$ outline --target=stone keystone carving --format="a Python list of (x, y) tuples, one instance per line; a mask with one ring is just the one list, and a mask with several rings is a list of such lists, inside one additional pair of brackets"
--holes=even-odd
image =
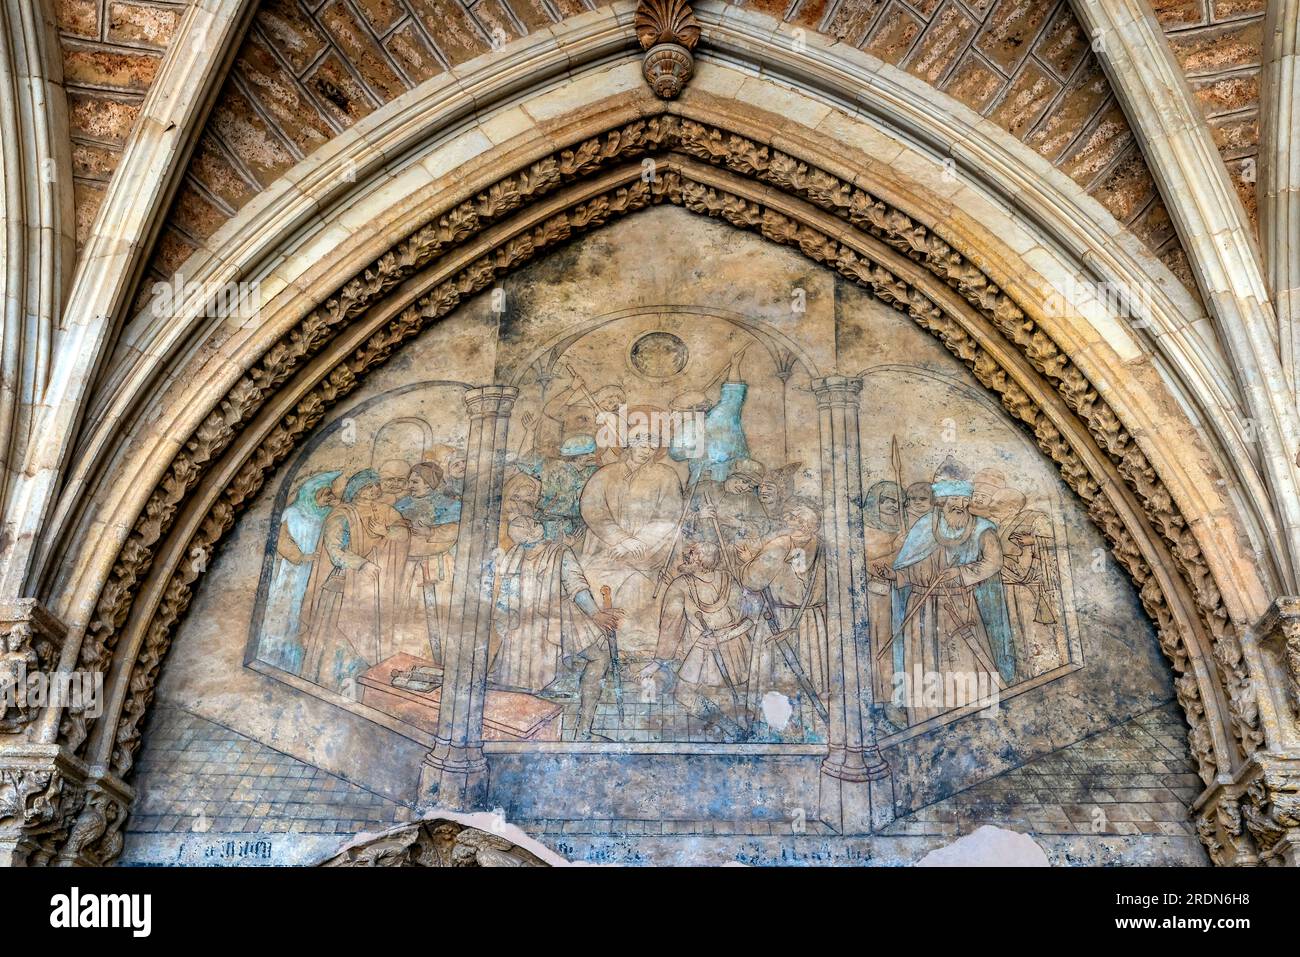
[(329, 867), (544, 867), (549, 865), (527, 850), (500, 836), (447, 819), (435, 818), (412, 824), (399, 826), (349, 845), (338, 854), (317, 866)]
[(689, 3), (685, 0), (643, 0), (638, 5), (634, 25), (640, 44), (646, 51), (643, 61), (643, 75), (657, 96), (663, 99), (674, 99), (681, 91), (693, 73), (693, 57), (691, 51), (698, 42), (701, 30)]

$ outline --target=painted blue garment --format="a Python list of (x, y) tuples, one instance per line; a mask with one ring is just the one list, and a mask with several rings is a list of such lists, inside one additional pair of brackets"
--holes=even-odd
[[(717, 482), (726, 482), (735, 462), (751, 457), (741, 419), (741, 415), (748, 388), (744, 382), (726, 382), (721, 385), (719, 401), (709, 410), (704, 419), (702, 436), (694, 435), (694, 423), (690, 414), (686, 413), (682, 429), (674, 434), (668, 453), (675, 461), (689, 461), (689, 481), (694, 484), (701, 475)], [(699, 447), (703, 443), (702, 455)]]
[(439, 524), (437, 520), (437, 510), (440, 500), (436, 492), (432, 492), (426, 495), (420, 496), (407, 495), (397, 500), (394, 507), (402, 517), (412, 524), (427, 526)]
[(582, 491), (587, 481), (599, 467), (595, 464), (579, 465), (565, 460), (553, 460), (546, 463), (541, 474), (541, 489), (538, 502), (539, 518), (544, 527), (546, 541), (557, 541), (563, 537), (576, 535), (586, 528), (581, 516), (580, 503)]
[[(262, 638), (259, 649), (262, 660), (296, 674), (301, 666), (303, 649), (297, 638), (301, 623), (301, 612), (312, 569), (311, 560), (296, 564), (276, 553), (262, 626)], [(322, 527), (330, 509), (317, 503), (316, 496), (340, 475), (340, 471), (327, 471), (310, 476), (302, 485), (295, 500), (282, 514), (282, 525), (303, 554), (312, 554), (318, 546)]]
[[(974, 586), (976, 604), (991, 644), (995, 663), (1004, 681), (1010, 683), (1015, 679), (1016, 664), (1011, 629), (1003, 583), (1000, 575), (995, 575)], [(940, 546), (934, 535), (934, 522), (922, 519), (912, 526), (892, 567), (896, 570), (904, 569), (925, 559)], [(996, 524), (984, 517), (975, 517), (975, 526), (971, 534), (955, 547), (945, 547), (945, 563), (948, 567), (974, 563), (980, 556), (980, 541), (986, 531), (996, 532)], [(891, 588), (891, 634), (898, 635), (906, 616), (909, 598), (913, 585)], [(903, 640), (895, 640), (892, 649), (895, 674), (905, 673), (905, 652)], [(943, 520), (940, 513), (936, 520)]]

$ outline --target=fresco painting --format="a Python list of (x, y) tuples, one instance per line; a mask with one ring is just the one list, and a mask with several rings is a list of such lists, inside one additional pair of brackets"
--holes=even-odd
[[(942, 348), (886, 306), (816, 270), (793, 254), (666, 209), (650, 214), (682, 229), (682, 243), (647, 256), (623, 227), (583, 240), (513, 276), (499, 296), (478, 297), (402, 353), (362, 391), (340, 404), (287, 464), (218, 560), (203, 596), (212, 613), (185, 625), (160, 695), (210, 704), (198, 718), (381, 796), (399, 821), (419, 812), (417, 756), (435, 740), (442, 708), (460, 707), (462, 677), (447, 667), (465, 601), (480, 600), (486, 644), (481, 733), (494, 805), (545, 840), (559, 817), (604, 822), (582, 840), (549, 841), (562, 852), (601, 860), (621, 820), (657, 821), (643, 845), (657, 862), (693, 860), (699, 836), (669, 837), (669, 822), (718, 817), (763, 844), (751, 862), (777, 862), (802, 840), (848, 841), (833, 828), (778, 835), (796, 809), (817, 805), (815, 773), (845, 718), (862, 723), (889, 769), (888, 815), (858, 835), (885, 863), (912, 859), (950, 829), (917, 830), (926, 809), (1160, 711), (1174, 698), (1151, 627), (1096, 531), (1034, 443)], [(467, 396), (486, 384), (509, 391), (509, 410), (477, 426)], [(754, 281), (742, 288), (716, 275), (691, 277), (691, 259), (731, 262)], [(1135, 858), (1199, 854), (1179, 838), (1115, 851)], [(488, 519), (468, 504), (485, 462), (494, 462)], [(147, 822), (128, 844), (142, 862), (163, 852)], [(458, 579), (457, 553), (472, 541), (485, 563)], [(627, 303), (611, 303), (603, 276), (630, 276)], [(1173, 744), (1168, 767), (1184, 767), (1186, 745)], [(739, 792), (756, 795), (751, 813), (734, 811)], [(236, 657), (236, 676), (203, 662)], [(319, 845), (301, 836), (285, 862)], [(844, 682), (863, 681), (845, 710)], [(845, 676), (845, 647), (859, 663)]]

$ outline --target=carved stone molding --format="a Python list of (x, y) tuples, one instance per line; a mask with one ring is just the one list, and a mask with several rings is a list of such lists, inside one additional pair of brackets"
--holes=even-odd
[(25, 735), (38, 716), (41, 707), (29, 701), (23, 690), (36, 673), (52, 674), (57, 666), (59, 654), (66, 636), (66, 627), (34, 599), (23, 599), (15, 601), (0, 602), (0, 746), (10, 735)]
[(1261, 753), (1253, 757), (1233, 782), (1217, 786), (1195, 810), (1197, 830), (1215, 864), (1226, 865), (1300, 866), (1300, 760)]
[(646, 51), (643, 60), (643, 75), (654, 93), (662, 99), (672, 99), (678, 96), (695, 71), (692, 51), (700, 37), (701, 29), (687, 0), (641, 0), (636, 11), (634, 25), (641, 46)]
[(56, 745), (13, 744), (0, 751), (0, 866), (38, 866), (52, 863), (59, 847), (64, 843), (84, 802), (85, 767)]
[[(1212, 650), (1241, 754), (1251, 754), (1263, 742), (1255, 696), (1238, 638), (1189, 526), (1134, 438), (1088, 380), (1048, 335), (965, 255), (900, 209), (789, 154), (719, 128), (673, 116), (660, 116), (619, 127), (549, 156), (439, 216), (351, 280), (268, 351), (188, 439), (151, 496), (113, 567), (81, 649), (83, 667), (105, 669), (132, 614), (137, 595), (149, 576), (166, 576), (153, 586), (158, 605), (130, 624), (140, 635), (123, 708), (109, 737), (114, 774), (129, 772), (159, 665), (210, 555), (273, 469), (321, 421), (327, 410), (408, 340), (510, 271), (572, 236), (647, 206), (666, 202), (749, 229), (797, 250), (859, 284), (936, 336), (1028, 428), (1084, 503), (1136, 584), (1175, 671), (1178, 695), (1188, 715), (1192, 751), (1207, 785), (1236, 762), (1217, 742), (1218, 704), (1202, 687), (1211, 672), (1192, 663), (1202, 642)], [(489, 251), (452, 270), (326, 371), (250, 450), (202, 517), (188, 526), (177, 564), (154, 571), (154, 565), (187, 499), (268, 401), (317, 354), (415, 272), (455, 258), (474, 238), (536, 200), (620, 167), (630, 169), (625, 178), (515, 232), (504, 230)], [(1022, 384), (1031, 372), (1055, 405), (1050, 415)], [(633, 159), (662, 156), (662, 173), (647, 183)], [(65, 722), (68, 746), (82, 747), (86, 730)], [(1073, 415), (1078, 435), (1066, 435), (1056, 422)], [(964, 316), (977, 316), (988, 330), (975, 335)], [(1013, 373), (1005, 363), (1013, 354), (1022, 367)]]
[(350, 845), (341, 852), (318, 865), (325, 867), (545, 867), (551, 866), (527, 850), (499, 835), (447, 819), (434, 818), (417, 823), (397, 827)]
[(1288, 696), (1292, 717), (1300, 723), (1300, 597), (1284, 596), (1275, 601), (1256, 628), (1261, 644), (1275, 654), (1286, 674)]

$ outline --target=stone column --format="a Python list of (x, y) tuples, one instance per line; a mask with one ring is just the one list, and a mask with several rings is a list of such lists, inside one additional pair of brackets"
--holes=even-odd
[(819, 817), (842, 833), (866, 833), (880, 828), (894, 819), (894, 792), (891, 771), (878, 749), (874, 724), (863, 507), (863, 495), (858, 426), (862, 379), (835, 375), (813, 380), (811, 384), (819, 406), (824, 556), (826, 574), (829, 657), (828, 752), (820, 771)]
[(464, 485), (453, 575), (449, 628), (443, 644), (443, 680), (435, 745), (422, 764), (418, 803), (423, 807), (471, 809), (481, 805), (486, 796), (487, 767), (482, 748), (483, 711), (486, 688), (494, 574), (494, 550), (497, 544), (509, 417), (518, 391), (508, 386), (490, 385), (468, 390), (465, 396), (469, 419)]

